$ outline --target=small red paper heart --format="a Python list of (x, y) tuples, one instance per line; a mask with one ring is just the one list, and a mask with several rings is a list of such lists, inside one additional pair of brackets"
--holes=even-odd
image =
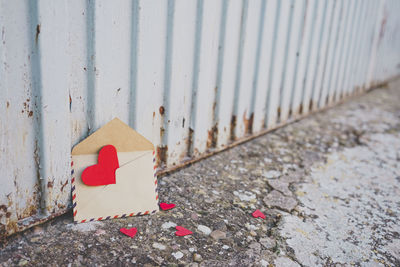
[(172, 203), (166, 204), (168, 203), (161, 202), (163, 203), (159, 203), (161, 204), (159, 205), (162, 210), (168, 210), (173, 209), (176, 205)]
[(182, 236), (191, 235), (193, 232), (181, 226), (176, 226), (176, 230), (177, 230), (175, 233), (176, 236)]
[(252, 216), (255, 218), (261, 217), (263, 219), (267, 218), (266, 217), (261, 211), (257, 209), (257, 210), (252, 213)]
[(135, 228), (126, 229), (128, 228), (121, 228), (120, 231), (121, 232), (126, 235), (132, 238), (136, 235), (137, 231), (137, 228), (133, 227)]
[(116, 179), (115, 172), (119, 165), (116, 148), (111, 145), (106, 145), (99, 151), (98, 160), (98, 164), (87, 167), (82, 173), (81, 177), (84, 184), (91, 186), (96, 186), (112, 184), (116, 184)]

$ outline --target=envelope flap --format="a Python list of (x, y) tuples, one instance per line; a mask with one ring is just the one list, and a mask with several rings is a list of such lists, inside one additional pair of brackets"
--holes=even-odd
[(72, 155), (91, 154), (95, 154), (104, 146), (110, 144), (116, 147), (118, 152), (144, 151), (145, 150), (154, 150), (153, 144), (148, 140), (119, 119), (115, 117), (114, 119), (99, 129), (74, 147), (72, 151)]

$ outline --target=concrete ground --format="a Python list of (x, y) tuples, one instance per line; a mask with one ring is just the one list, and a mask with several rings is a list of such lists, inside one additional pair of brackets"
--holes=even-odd
[[(160, 201), (177, 203), (175, 209), (154, 215), (74, 225), (70, 214), (10, 237), (0, 252), (0, 265), (64, 265), (75, 266), (79, 265), (202, 266), (350, 266), (400, 266), (400, 82), (396, 81), (385, 88), (377, 89), (363, 96), (331, 109), (317, 114), (199, 162), (160, 179)], [(178, 238), (174, 235), (176, 224), (194, 231), (193, 235)], [(120, 227), (138, 227), (138, 234), (132, 239), (119, 233)], [(250, 213), (259, 208), (268, 217), (264, 220), (253, 218)]]

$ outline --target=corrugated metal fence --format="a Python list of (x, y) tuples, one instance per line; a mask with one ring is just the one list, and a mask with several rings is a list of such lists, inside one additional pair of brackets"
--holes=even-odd
[(400, 1), (396, 0), (332, 0), (328, 1), (310, 0), (174, 0), (56, 1), (50, 0), (28, 1), (14, 1), (0, 0), (0, 170), (1, 177), (0, 198), (0, 236), (7, 235), (66, 211), (70, 203), (70, 148), (116, 115), (157, 145), (159, 163), (162, 169), (170, 169), (218, 150), (299, 117), (337, 102), (356, 92), (361, 92), (398, 74), (400, 65)]

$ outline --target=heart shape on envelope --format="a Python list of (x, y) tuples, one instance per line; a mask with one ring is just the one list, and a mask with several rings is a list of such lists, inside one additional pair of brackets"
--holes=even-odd
[[(148, 140), (119, 119), (115, 118), (75, 146), (72, 151), (72, 193), (74, 221), (79, 222), (117, 218), (123, 218), (131, 216), (152, 214), (159, 210), (158, 202), (157, 179), (154, 169), (155, 165), (154, 150), (154, 145)], [(91, 178), (100, 170), (104, 170), (104, 166), (107, 174), (98, 173), (95, 183)]]
[(87, 167), (82, 173), (81, 177), (84, 184), (91, 186), (96, 186), (112, 184), (116, 184), (116, 177), (115, 173), (119, 166), (117, 152), (116, 148), (112, 145), (103, 146), (99, 152), (98, 159), (98, 164)]

